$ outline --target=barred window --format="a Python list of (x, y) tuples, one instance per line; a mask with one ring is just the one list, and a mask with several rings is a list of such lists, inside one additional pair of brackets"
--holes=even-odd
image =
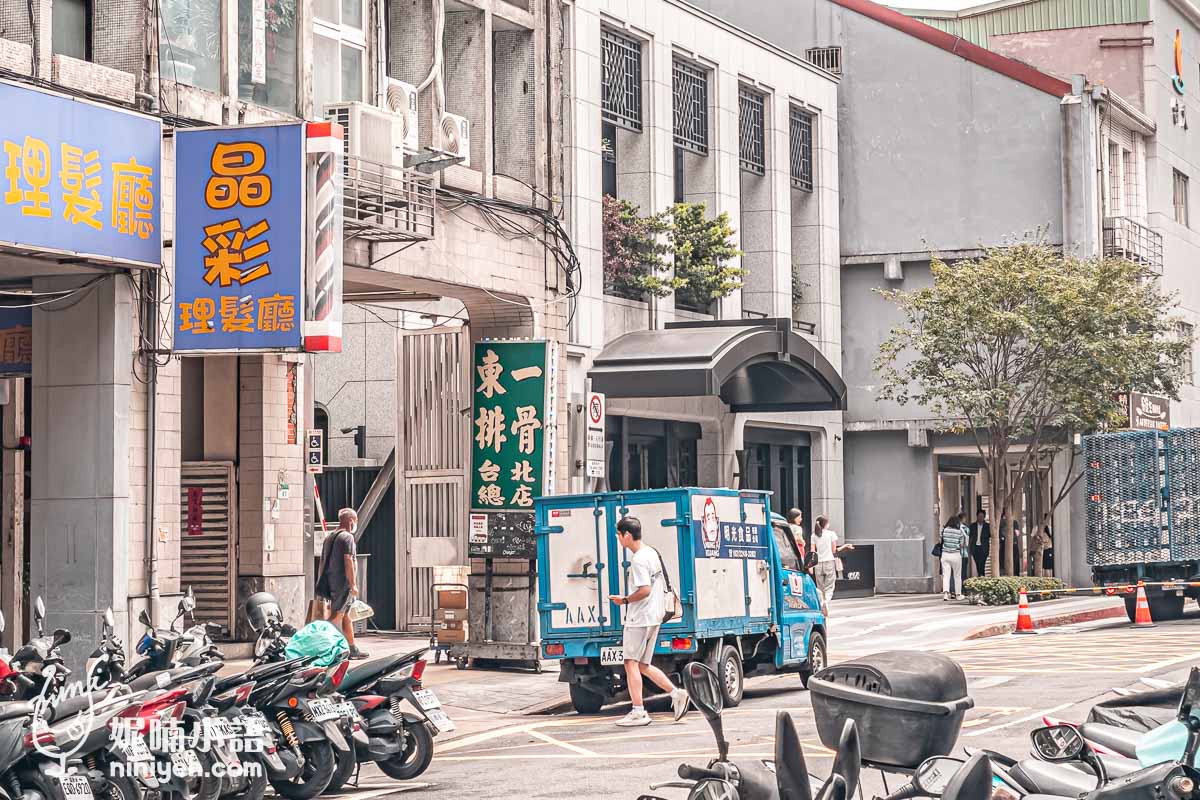
[(793, 106), (790, 110), (790, 177), (793, 188), (805, 191), (813, 191), (813, 144), (812, 133), (813, 115)]
[(806, 50), (806, 60), (815, 65), (833, 74), (842, 75), (842, 51), (840, 46), (810, 48)]
[(643, 130), (642, 113), (642, 78), (641, 45), (639, 41), (602, 27), (602, 120), (639, 132)]
[(763, 95), (745, 87), (739, 87), (739, 149), (740, 165), (743, 170), (760, 175), (765, 174), (765, 99)]
[(676, 58), (673, 63), (674, 126), (674, 141), (676, 146), (704, 155), (708, 155), (708, 73), (696, 65)]

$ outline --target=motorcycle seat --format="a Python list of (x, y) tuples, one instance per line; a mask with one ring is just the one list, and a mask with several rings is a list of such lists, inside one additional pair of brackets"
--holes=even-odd
[(1051, 763), (1034, 759), (1025, 759), (1018, 762), (1009, 772), (1010, 776), (1029, 792), (1068, 797), (1075, 797), (1095, 790), (1097, 781), (1096, 777), (1064, 764)]
[(344, 694), (348, 694), (401, 667), (407, 662), (416, 660), (412, 654), (377, 659), (349, 670), (338, 688)]
[(1102, 763), (1109, 778), (1113, 779), (1125, 776), (1142, 768), (1140, 762), (1136, 759), (1123, 757), (1118, 755), (1099, 754), (1098, 757)]
[(32, 715), (34, 708), (34, 704), (29, 702), (18, 702), (8, 702), (0, 704), (0, 721), (4, 721), (27, 716)]
[(1118, 754), (1130, 758), (1136, 758), (1136, 751), (1137, 745), (1143, 734), (1129, 729), (1102, 723), (1087, 722), (1080, 725), (1080, 731), (1084, 738)]
[(51, 707), (51, 721), (57, 721), (76, 714), (86, 711), (92, 704), (101, 702), (108, 696), (108, 692), (103, 690), (70, 698), (54, 703)]
[(215, 687), (216, 692), (221, 693), (229, 689), (247, 682), (264, 680), (275, 677), (281, 676), (296, 669), (311, 659), (307, 658), (299, 658), (281, 662), (270, 662), (254, 666), (243, 672), (219, 678)]

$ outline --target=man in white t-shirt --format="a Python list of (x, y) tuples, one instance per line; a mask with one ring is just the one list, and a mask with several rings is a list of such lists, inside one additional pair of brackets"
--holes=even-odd
[(626, 517), (617, 522), (616, 533), (619, 544), (631, 553), (626, 585), (633, 590), (627, 595), (610, 595), (611, 602), (622, 607), (624, 663), (632, 710), (615, 724), (624, 727), (637, 727), (649, 725), (651, 720), (643, 705), (643, 675), (670, 695), (676, 721), (682, 718), (688, 707), (687, 691), (676, 687), (662, 670), (651, 664), (659, 630), (666, 608), (666, 584), (663, 572), (664, 565), (657, 551), (642, 542), (642, 528), (639, 519)]

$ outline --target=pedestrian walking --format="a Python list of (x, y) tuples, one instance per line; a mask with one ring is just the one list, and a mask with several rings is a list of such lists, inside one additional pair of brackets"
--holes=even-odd
[(843, 551), (854, 550), (854, 544), (841, 544), (839, 534), (828, 527), (829, 523), (827, 516), (817, 516), (810, 540), (812, 552), (816, 557), (816, 562), (812, 572), (820, 599), (822, 612), (825, 616), (829, 615), (828, 605), (833, 596), (837, 578), (837, 554)]
[(970, 526), (969, 531), (970, 552), (975, 565), (975, 575), (982, 576), (986, 575), (986, 567), (990, 552), (990, 541), (992, 534), (991, 527), (986, 518), (986, 511), (980, 509), (976, 515), (976, 521)]
[(787, 519), (789, 528), (796, 545), (801, 565), (805, 561), (807, 550), (803, 525), (803, 512), (799, 509), (793, 508), (788, 511)]
[(315, 593), (328, 602), (331, 623), (340, 627), (350, 648), (349, 658), (357, 660), (367, 658), (368, 654), (358, 649), (355, 639), (352, 622), (346, 613), (359, 594), (356, 555), (356, 543), (354, 534), (357, 529), (357, 512), (350, 508), (343, 508), (338, 513), (339, 527), (325, 538)]
[(642, 525), (636, 517), (626, 517), (617, 522), (616, 533), (619, 544), (631, 553), (626, 584), (632, 591), (627, 595), (610, 595), (610, 601), (623, 608), (623, 641), (625, 673), (632, 706), (631, 711), (615, 724), (622, 727), (642, 727), (652, 722), (643, 705), (643, 676), (670, 695), (676, 722), (683, 717), (688, 707), (688, 696), (685, 690), (676, 687), (662, 670), (651, 664), (659, 631), (666, 612), (667, 587), (664, 562), (656, 550), (642, 541)]
[(1026, 574), (1023, 556), (1025, 548), (1025, 537), (1019, 520), (1014, 520), (1012, 525), (1013, 569), (1012, 574), (1015, 576), (1021, 576)]
[(1051, 515), (1048, 513), (1043, 516), (1043, 532), (1045, 537), (1042, 562), (1043, 576), (1053, 577), (1054, 573), (1054, 549), (1053, 534), (1051, 520)]
[(1048, 522), (1048, 515), (1046, 515), (1041, 528), (1035, 530), (1029, 541), (1029, 572), (1036, 577), (1043, 577), (1047, 574), (1044, 562), (1046, 550), (1051, 547)]
[(958, 515), (958, 521), (960, 529), (964, 537), (964, 543), (961, 549), (962, 562), (960, 576), (961, 577), (959, 594), (965, 596), (965, 586), (961, 584), (971, 577), (970, 570), (970, 549), (967, 543), (969, 543), (969, 526), (967, 522), (967, 515), (963, 512)]
[(941, 547), (940, 558), (942, 575), (943, 595), (943, 600), (957, 599), (958, 595), (954, 590), (957, 583), (961, 583), (963, 560), (962, 555), (967, 538), (959, 524), (958, 517), (950, 517), (941, 532)]

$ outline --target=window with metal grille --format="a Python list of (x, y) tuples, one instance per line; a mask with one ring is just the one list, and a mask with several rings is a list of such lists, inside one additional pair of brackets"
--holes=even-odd
[(1188, 199), (1189, 185), (1188, 176), (1177, 170), (1173, 170), (1173, 200), (1175, 221), (1186, 226), (1189, 225), (1189, 218)]
[(739, 92), (739, 155), (741, 169), (760, 175), (765, 174), (765, 99), (763, 95), (741, 86)]
[(812, 131), (813, 115), (793, 106), (790, 110), (790, 177), (792, 187), (804, 191), (813, 191), (813, 146)]
[(602, 27), (602, 119), (641, 133), (642, 130), (642, 86), (641, 44), (636, 40)]
[(676, 58), (673, 63), (674, 126), (674, 141), (676, 146), (704, 155), (708, 155), (708, 73), (696, 65)]
[[(1182, 370), (1184, 379), (1187, 384), (1191, 385), (1195, 383), (1195, 379), (1193, 361), (1193, 354), (1194, 342), (1185, 350), (1182, 360)], [(1177, 323), (1177, 335), (1179, 340), (1191, 342), (1193, 339), (1193, 327), (1190, 323)]]
[(833, 47), (826, 47), (810, 48), (806, 50), (806, 60), (815, 65), (831, 73), (838, 75), (842, 74), (842, 47)]

